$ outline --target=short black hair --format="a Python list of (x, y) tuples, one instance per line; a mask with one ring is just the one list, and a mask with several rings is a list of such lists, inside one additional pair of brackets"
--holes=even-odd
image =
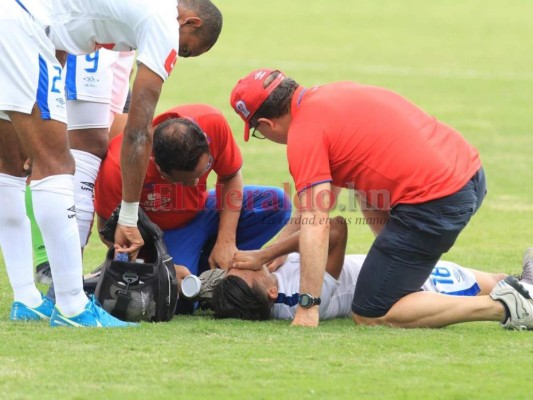
[(256, 282), (251, 288), (242, 278), (232, 275), (230, 275), (221, 280), (214, 288), (211, 306), (214, 312), (214, 317), (219, 319), (228, 318), (232, 318), (256, 321), (263, 321), (271, 318), (271, 305), (266, 292), (259, 287)]
[(153, 143), (153, 150), (155, 161), (162, 171), (168, 174), (175, 170), (184, 171), (193, 171), (198, 164), (200, 157), (204, 154), (209, 152), (209, 147), (206, 136), (199, 126), (191, 120), (184, 118), (171, 118), (160, 123), (156, 128), (154, 132)]
[(201, 38), (203, 42), (209, 49), (212, 48), (217, 41), (222, 29), (223, 19), (221, 11), (209, 0), (180, 0), (180, 3), (188, 9), (194, 11), (199, 18), (201, 18), (203, 22), (197, 33)]
[[(290, 109), (293, 94), (299, 85), (291, 78), (287, 77), (274, 90), (254, 114), (250, 120), (250, 125), (253, 127), (257, 125), (257, 120), (260, 118), (266, 118), (271, 119), (280, 117), (288, 113)], [(273, 71), (264, 82), (264, 87), (266, 87), (281, 73), (278, 71)]]

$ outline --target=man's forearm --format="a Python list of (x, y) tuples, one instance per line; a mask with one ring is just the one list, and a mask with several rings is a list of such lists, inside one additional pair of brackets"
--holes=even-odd
[(298, 252), (299, 246), (299, 236), (300, 232), (296, 231), (290, 235), (283, 238), (278, 239), (272, 244), (260, 250), (262, 253), (266, 262), (269, 262), (280, 256), (286, 255), (292, 252)]
[(299, 247), (301, 262), (300, 293), (308, 293), (314, 296), (320, 296), (326, 266), (328, 251), (330, 225), (329, 212), (331, 205), (332, 186), (328, 181), (314, 186), (299, 194), (299, 199), (301, 206), (300, 212), (301, 216), (301, 223), (299, 239)]
[(163, 81), (159, 76), (142, 64), (140, 64), (133, 86), (131, 106), (123, 138), (121, 153), (122, 199), (127, 202), (135, 202), (139, 200), (152, 148), (152, 136), (151, 127), (156, 105), (158, 101)]
[(138, 202), (140, 198), (142, 187), (144, 180), (152, 147), (152, 141), (147, 131), (143, 131), (134, 129), (133, 130), (126, 128), (126, 132), (128, 132), (128, 136), (124, 135), (121, 151), (122, 190), (122, 197), (125, 202)]
[(316, 297), (320, 296), (321, 292), (327, 259), (329, 238), (329, 223), (320, 224), (320, 223), (302, 225), (299, 237), (299, 248), (301, 261), (300, 293), (308, 293)]
[(218, 235), (217, 240), (234, 243), (236, 242), (236, 232), (241, 211), (242, 206), (243, 186), (243, 182), (240, 170), (236, 175), (226, 180), (219, 179), (218, 186), (221, 191), (221, 200), (219, 216), (220, 217)]
[[(330, 226), (329, 213), (331, 206), (331, 185), (328, 181), (314, 186), (299, 194), (301, 219), (299, 246), (301, 260), (300, 275), (300, 293), (307, 293), (315, 297), (319, 297), (321, 293), (327, 259)], [(318, 305), (309, 308), (301, 307), (297, 308), (292, 325), (297, 326), (309, 326), (314, 327), (318, 326), (319, 320)]]

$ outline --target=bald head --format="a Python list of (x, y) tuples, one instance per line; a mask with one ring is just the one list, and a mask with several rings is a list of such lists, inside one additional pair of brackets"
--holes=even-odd
[(209, 152), (207, 138), (199, 126), (191, 120), (184, 118), (172, 118), (163, 122), (157, 126), (154, 132), (153, 145), (153, 150), (155, 161), (162, 171), (166, 173), (170, 173), (174, 170), (189, 171), (193, 171), (197, 165), (200, 157), (204, 154)]

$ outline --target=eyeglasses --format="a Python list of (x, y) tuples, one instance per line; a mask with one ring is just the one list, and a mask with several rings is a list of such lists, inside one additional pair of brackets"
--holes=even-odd
[(205, 171), (209, 171), (207, 170), (211, 169), (212, 165), (214, 160), (213, 161), (213, 157), (210, 153), (209, 156), (208, 161), (206, 165)]
[(200, 178), (205, 174), (212, 168), (214, 161), (213, 155), (209, 154), (207, 162), (200, 173), (197, 169), (198, 167), (193, 171), (186, 171), (174, 169), (168, 173), (160, 170), (158, 166), (158, 168), (161, 177), (166, 180), (175, 184), (180, 183), (184, 186), (196, 186), (198, 183)]
[(250, 126), (254, 129), (253, 130), (251, 136), (258, 139), (263, 140), (267, 138), (262, 134), (263, 133), (257, 131), (258, 125), (259, 127), (260, 122), (257, 122)]

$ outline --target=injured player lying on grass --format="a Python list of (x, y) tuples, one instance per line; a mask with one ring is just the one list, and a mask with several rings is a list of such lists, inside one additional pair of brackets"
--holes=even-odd
[[(214, 288), (211, 305), (217, 318), (237, 318), (250, 320), (285, 319), (293, 319), (298, 304), (300, 273), (300, 257), (298, 253), (298, 238), (296, 234), (261, 250), (240, 252), (235, 257), (235, 263), (241, 263), (242, 269), (232, 268)], [(351, 306), (359, 272), (365, 258), (365, 255), (345, 255), (347, 239), (347, 229), (345, 221), (339, 216), (332, 220), (330, 231), (329, 251), (319, 310), (320, 320), (341, 317), (349, 317), (351, 313)], [(467, 268), (451, 262), (439, 261), (420, 290), (453, 296), (487, 296), (508, 275), (503, 273), (490, 273)], [(270, 271), (266, 266), (268, 262), (284, 254), (288, 254), (286, 261), (274, 271)], [(529, 251), (529, 257), (524, 257), (524, 278), (533, 271), (533, 251)], [(499, 320), (479, 315), (465, 316), (464, 322), (476, 320)], [(261, 266), (258, 270), (251, 270), (252, 265)], [(528, 278), (523, 283), (532, 284)]]
[[(235, 256), (235, 263), (247, 269), (234, 268), (227, 272), (221, 269), (211, 269), (200, 275), (192, 300), (198, 301), (203, 308), (211, 308), (216, 318), (235, 318), (251, 320), (292, 319), (298, 306), (300, 269), (300, 256), (298, 252), (298, 232), (282, 240), (276, 241), (273, 245), (254, 251), (239, 251)], [(475, 297), (488, 299), (489, 306), (500, 298), (491, 296), (492, 291), (501, 290), (502, 279), (516, 279), (504, 273), (491, 273), (464, 267), (448, 261), (439, 261), (420, 290), (437, 295), (446, 295), (456, 300), (461, 300), (457, 314), (460, 319), (452, 323), (471, 321), (502, 321), (504, 327), (510, 329), (531, 329), (530, 322), (527, 316), (517, 322), (517, 307), (511, 303), (520, 300), (525, 314), (533, 309), (533, 304), (514, 289), (505, 288), (507, 303), (501, 301), (508, 310), (511, 305), (512, 310), (501, 314), (489, 311), (487, 307), (460, 306)], [(347, 227), (343, 218), (337, 217), (332, 220), (330, 231), (328, 259), (319, 309), (320, 320), (350, 316), (352, 299), (356, 289), (357, 279), (366, 255), (345, 255), (347, 239)], [(520, 283), (533, 293), (533, 247), (527, 250), (524, 256)], [(182, 281), (191, 274), (187, 267), (175, 265), (179, 291), (183, 295)], [(85, 277), (86, 290), (93, 292), (98, 279), (98, 271)], [(277, 268), (268, 263), (284, 255), (288, 255), (285, 261)], [(428, 327), (446, 326), (427, 323)], [(47, 295), (53, 298), (53, 288)]]

